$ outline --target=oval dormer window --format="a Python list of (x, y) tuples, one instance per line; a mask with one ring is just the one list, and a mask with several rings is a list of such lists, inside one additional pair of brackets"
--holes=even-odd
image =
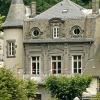
[(73, 30), (73, 33), (77, 35), (80, 34), (80, 30), (81, 29), (77, 28)]
[(36, 27), (34, 27), (33, 29), (32, 27), (31, 33), (33, 37), (38, 37), (40, 34), (40, 29)]
[(39, 30), (34, 30), (33, 33), (34, 36), (38, 36), (39, 34)]
[(82, 37), (82, 32), (83, 34), (84, 30), (82, 30), (80, 26), (76, 25), (72, 27), (70, 31), (71, 35), (71, 37)]

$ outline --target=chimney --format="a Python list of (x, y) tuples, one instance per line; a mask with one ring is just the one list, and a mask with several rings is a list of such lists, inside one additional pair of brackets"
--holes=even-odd
[(36, 15), (36, 2), (31, 2), (31, 15)]
[(92, 14), (99, 14), (99, 0), (92, 0)]

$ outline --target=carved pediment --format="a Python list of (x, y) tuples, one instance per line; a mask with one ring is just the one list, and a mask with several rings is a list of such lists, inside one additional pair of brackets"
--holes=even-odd
[(64, 20), (60, 18), (53, 18), (49, 20), (49, 23), (64, 23)]
[(57, 52), (55, 53), (59, 52), (63, 52), (63, 49), (62, 49), (58, 47), (54, 47), (54, 48), (48, 50), (48, 52)]

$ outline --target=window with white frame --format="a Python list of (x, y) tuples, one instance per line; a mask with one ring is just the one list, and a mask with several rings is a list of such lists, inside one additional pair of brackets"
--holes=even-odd
[(8, 47), (7, 52), (8, 50), (8, 57), (16, 56), (15, 55), (15, 45), (14, 41), (9, 41), (7, 47)]
[(51, 66), (52, 74), (60, 74), (61, 72), (61, 56), (52, 56), (51, 59)]
[(72, 56), (72, 73), (80, 73), (81, 75), (82, 71), (82, 59), (81, 55), (76, 55)]
[(58, 26), (54, 26), (53, 29), (53, 38), (59, 38), (59, 27)]
[(34, 56), (36, 57), (32, 57), (32, 65), (31, 74), (40, 74), (40, 57), (38, 56)]

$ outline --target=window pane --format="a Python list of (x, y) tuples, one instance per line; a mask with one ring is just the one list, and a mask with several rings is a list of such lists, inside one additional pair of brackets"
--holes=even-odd
[(81, 60), (81, 56), (77, 56), (79, 57), (77, 58)]
[(35, 100), (41, 100), (41, 94), (36, 94)]
[(55, 74), (56, 72), (56, 62), (52, 62), (52, 73)]
[(77, 62), (74, 62), (74, 69), (77, 69)]
[(57, 60), (61, 60), (61, 56), (56, 57), (59, 59)]
[(39, 57), (37, 57), (37, 61), (39, 61)]
[(14, 55), (14, 51), (12, 51), (12, 55)]
[(56, 56), (52, 56), (52, 60), (56, 60)]
[(32, 74), (36, 74), (36, 63), (32, 63)]
[(78, 69), (78, 72), (81, 73), (81, 69)]
[(37, 64), (37, 74), (39, 74), (39, 61)]
[(61, 73), (61, 62), (58, 62), (58, 73)]
[(74, 73), (77, 73), (77, 69), (74, 69)]
[(79, 29), (75, 29), (74, 32), (75, 34), (79, 34), (80, 32), (80, 30)]
[(36, 57), (32, 57), (32, 61), (36, 61)]
[(9, 50), (9, 55), (11, 55), (11, 52)]
[(34, 30), (34, 33), (33, 31), (34, 36), (38, 36), (39, 35), (39, 31), (38, 30)]
[(78, 68), (81, 68), (81, 62), (77, 62), (79, 63)]
[(74, 56), (74, 60), (77, 60), (77, 56)]
[(14, 47), (12, 47), (12, 51), (14, 51)]

